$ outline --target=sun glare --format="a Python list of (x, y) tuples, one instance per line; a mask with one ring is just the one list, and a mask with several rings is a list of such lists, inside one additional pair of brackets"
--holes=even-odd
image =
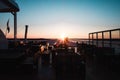
[(64, 33), (61, 34), (61, 39), (64, 40), (66, 36), (66, 34)]

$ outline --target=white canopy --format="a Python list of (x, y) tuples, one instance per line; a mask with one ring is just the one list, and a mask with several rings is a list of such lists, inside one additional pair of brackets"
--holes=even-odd
[(19, 10), (19, 8), (17, 4), (14, 0), (0, 0), (0, 12), (18, 12)]
[(19, 8), (17, 4), (14, 0), (0, 0), (0, 13), (3, 12), (11, 12), (13, 14), (14, 18), (14, 37), (16, 43), (17, 35), (17, 13), (19, 10)]

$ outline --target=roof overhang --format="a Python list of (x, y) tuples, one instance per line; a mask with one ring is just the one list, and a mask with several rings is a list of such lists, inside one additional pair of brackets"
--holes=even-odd
[(19, 10), (19, 8), (17, 4), (14, 0), (0, 0), (0, 12), (18, 12)]

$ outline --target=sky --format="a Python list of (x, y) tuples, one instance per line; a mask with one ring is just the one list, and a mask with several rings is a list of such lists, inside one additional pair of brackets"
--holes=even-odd
[[(64, 34), (66, 36), (70, 38), (88, 38), (88, 33), (105, 30), (120, 28), (120, 0), (16, 0), (17, 4), (18, 3), (20, 10), (17, 14), (17, 37), (20, 38), (24, 38), (25, 29), (25, 25), (28, 25), (28, 38), (58, 38), (62, 35)], [(4, 33), (6, 30), (6, 24), (9, 18), (10, 24), (9, 23), (10, 28), (10, 33), (7, 34), (8, 39), (13, 37), (13, 15), (10, 13), (0, 13), (0, 29), (2, 29)]]

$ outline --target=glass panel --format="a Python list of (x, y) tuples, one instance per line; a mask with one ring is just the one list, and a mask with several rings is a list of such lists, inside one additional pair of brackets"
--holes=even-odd
[(90, 34), (90, 39), (92, 39), (92, 34)]
[(104, 32), (104, 39), (110, 39), (110, 33), (108, 32)]
[(120, 39), (119, 32), (119, 30), (115, 31), (113, 31), (111, 32), (112, 36), (112, 39)]
[(102, 33), (98, 33), (98, 39), (102, 39)]
[(97, 33), (93, 34), (93, 39), (96, 39), (96, 34)]

